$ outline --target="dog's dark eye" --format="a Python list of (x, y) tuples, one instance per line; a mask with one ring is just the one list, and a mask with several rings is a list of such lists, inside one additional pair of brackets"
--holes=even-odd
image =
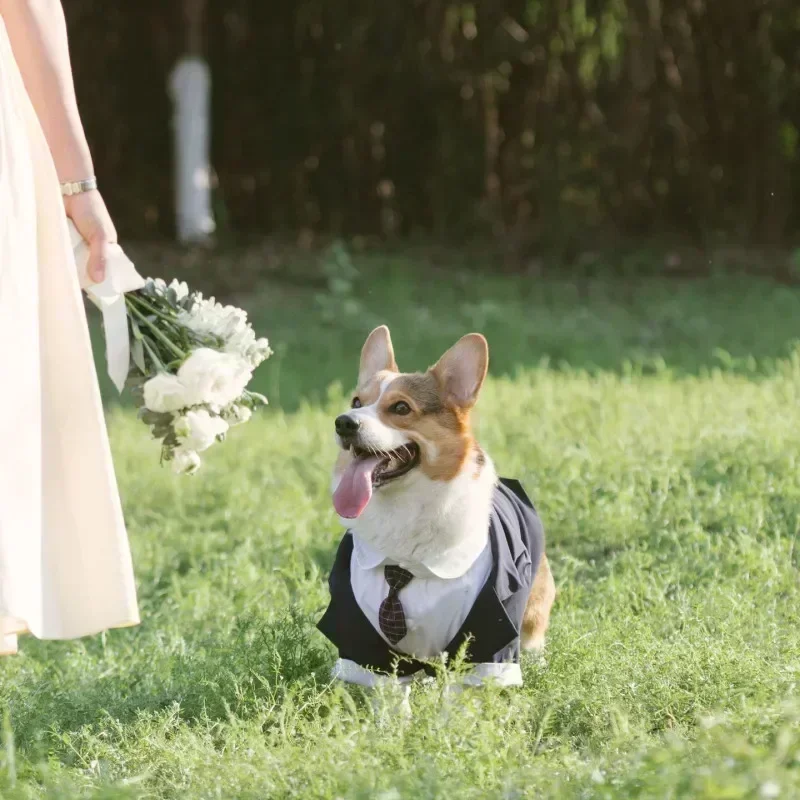
[(398, 415), (403, 416), (407, 415), (411, 412), (411, 408), (405, 401), (400, 401), (393, 404), (390, 408), (390, 412)]
[(352, 408), (357, 409), (362, 407), (362, 403), (358, 397), (354, 397), (352, 401), (351, 406)]

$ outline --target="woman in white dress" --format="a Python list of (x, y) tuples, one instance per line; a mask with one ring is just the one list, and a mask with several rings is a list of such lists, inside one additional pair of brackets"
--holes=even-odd
[(128, 542), (113, 468), (79, 284), (67, 227), (68, 216), (90, 246), (89, 275), (97, 282), (103, 278), (108, 247), (117, 235), (94, 181), (92, 162), (75, 101), (61, 0), (0, 0), (0, 654), (16, 652), (18, 634), (28, 632), (42, 639), (68, 639), (139, 623)]

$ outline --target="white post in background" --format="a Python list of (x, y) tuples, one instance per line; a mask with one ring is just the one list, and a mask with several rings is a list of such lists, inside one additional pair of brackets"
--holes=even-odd
[(202, 54), (202, 36), (205, 0), (183, 0), (187, 29), (187, 54), (178, 61), (170, 76), (170, 88), (174, 112), (173, 123), (175, 171), (175, 195), (177, 228), (179, 240), (185, 243), (207, 242), (215, 228), (211, 205), (210, 126), (210, 94), (211, 86), (210, 69)]

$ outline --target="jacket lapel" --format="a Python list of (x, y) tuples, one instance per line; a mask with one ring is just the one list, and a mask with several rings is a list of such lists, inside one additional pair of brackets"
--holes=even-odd
[(467, 657), (468, 662), (479, 663), (492, 662), (496, 654), (505, 649), (519, 634), (507, 613), (502, 601), (510, 595), (514, 580), (508, 576), (508, 558), (504, 552), (504, 535), (500, 528), (501, 521), (494, 503), (490, 523), (489, 537), (493, 560), (492, 570), (467, 617), (460, 629), (446, 650), (450, 659), (454, 659), (467, 638), (472, 637), (468, 650)]

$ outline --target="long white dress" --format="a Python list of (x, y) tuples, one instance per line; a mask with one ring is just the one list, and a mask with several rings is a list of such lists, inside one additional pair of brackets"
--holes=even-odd
[(15, 61), (4, 26), (0, 18), (0, 654), (15, 652), (18, 633), (29, 632), (39, 638), (66, 639), (89, 635), (111, 628), (137, 624), (139, 620), (129, 547), (113, 468), (82, 299), (54, 164)]

